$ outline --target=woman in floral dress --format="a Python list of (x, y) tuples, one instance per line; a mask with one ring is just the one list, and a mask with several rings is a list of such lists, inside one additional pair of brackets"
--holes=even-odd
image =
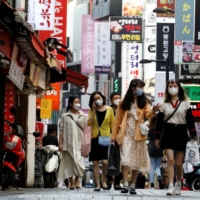
[[(120, 193), (128, 193), (130, 189), (130, 195), (131, 194), (136, 194), (135, 188), (135, 184), (137, 179), (138, 171), (146, 172), (150, 172), (150, 161), (146, 145), (146, 136), (142, 135), (140, 131), (139, 124), (144, 123), (145, 119), (144, 118), (148, 119), (152, 118), (157, 110), (159, 110), (160, 106), (159, 103), (151, 109), (150, 107), (150, 103), (143, 91), (145, 84), (142, 80), (138, 79), (133, 79), (130, 83), (129, 87), (124, 99), (119, 103), (114, 123), (111, 138), (112, 142), (116, 141), (120, 146), (120, 152), (121, 164), (124, 182), (124, 185)], [(132, 179), (130, 187), (128, 185), (128, 175), (129, 171), (132, 171)]]

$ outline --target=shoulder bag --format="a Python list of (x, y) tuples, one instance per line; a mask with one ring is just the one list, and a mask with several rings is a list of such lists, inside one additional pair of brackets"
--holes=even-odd
[[(99, 131), (98, 140), (98, 145), (106, 147), (110, 146), (110, 137), (106, 136), (101, 136)], [(96, 113), (97, 125), (98, 123), (98, 118)]]

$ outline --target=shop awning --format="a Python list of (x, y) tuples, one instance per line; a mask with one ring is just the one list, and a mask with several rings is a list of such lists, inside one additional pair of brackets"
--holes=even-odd
[(50, 77), (50, 83), (61, 82), (67, 82), (77, 87), (83, 89), (81, 88), (85, 88), (85, 94), (87, 91), (88, 85), (88, 81), (89, 77), (85, 76), (80, 73), (67, 69), (62, 69), (62, 74), (60, 74), (56, 71), (55, 70), (51, 70)]

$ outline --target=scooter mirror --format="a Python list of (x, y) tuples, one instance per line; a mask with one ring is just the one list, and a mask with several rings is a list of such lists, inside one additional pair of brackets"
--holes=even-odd
[(10, 109), (10, 113), (15, 116), (17, 115), (17, 112), (16, 107), (11, 107)]
[(39, 137), (41, 133), (37, 131), (33, 133), (33, 136), (37, 138), (38, 137)]

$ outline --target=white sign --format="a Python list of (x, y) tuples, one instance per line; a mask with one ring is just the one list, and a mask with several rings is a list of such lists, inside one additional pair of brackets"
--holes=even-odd
[[(143, 58), (145, 59), (156, 60), (156, 27), (145, 27), (145, 31), (144, 46), (144, 51), (143, 49), (144, 54)], [(156, 66), (155, 62), (151, 62), (153, 63), (145, 64), (143, 65), (144, 69), (144, 80), (155, 77)]]
[(30, 23), (34, 29), (35, 30), (54, 30), (54, 20), (55, 14), (54, 16), (55, 8), (55, 0), (28, 0), (28, 23)]
[[(165, 94), (166, 80), (166, 73), (164, 72), (156, 72), (155, 75), (155, 106), (158, 103), (162, 104), (164, 101)], [(169, 74), (169, 79), (175, 79), (175, 74), (171, 72)]]
[(145, 26), (156, 26), (157, 18), (157, 13), (153, 12), (153, 11), (157, 6), (157, 4), (155, 3), (150, 3), (148, 4), (147, 2), (145, 12)]
[(142, 79), (142, 73), (143, 75), (141, 63), (140, 65), (139, 61), (142, 59), (142, 44), (140, 43), (133, 43), (123, 42), (122, 45), (122, 64), (121, 62), (122, 70), (122, 96), (124, 96), (127, 90), (132, 79)]
[(94, 58), (95, 74), (110, 74), (111, 60), (111, 48), (110, 33), (110, 29), (109, 22), (95, 22), (94, 29)]

